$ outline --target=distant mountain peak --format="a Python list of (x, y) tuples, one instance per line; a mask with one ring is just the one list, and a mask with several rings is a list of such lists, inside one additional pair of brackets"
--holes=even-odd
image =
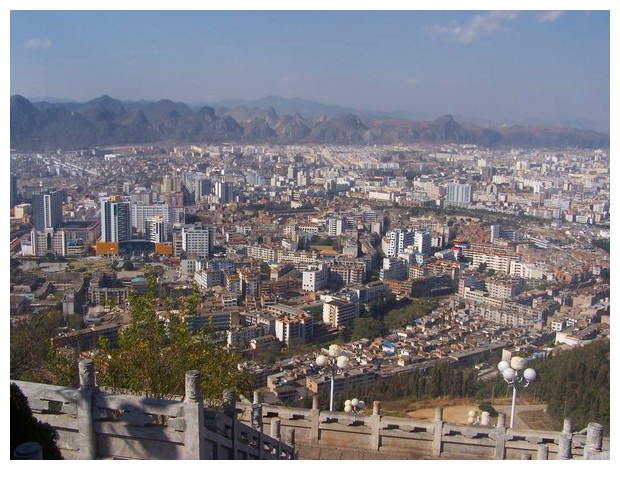
[(291, 144), (312, 143), (365, 144), (369, 143), (470, 143), (485, 146), (559, 147), (564, 146), (579, 146), (589, 148), (609, 148), (609, 134), (565, 128), (511, 126), (491, 128), (483, 128), (459, 123), (452, 114), (445, 114), (430, 121), (388, 117), (366, 117), (351, 109), (327, 105), (298, 98), (286, 99), (272, 95), (255, 101), (230, 104), (219, 102), (193, 110), (184, 103), (166, 99), (150, 102), (133, 102), (126, 108), (124, 103), (107, 95), (82, 103), (32, 103), (22, 95), (12, 95), (11, 100), (11, 147), (19, 150), (78, 149), (101, 145), (120, 145), (130, 143), (171, 142), (218, 142), (227, 141), (278, 142)]

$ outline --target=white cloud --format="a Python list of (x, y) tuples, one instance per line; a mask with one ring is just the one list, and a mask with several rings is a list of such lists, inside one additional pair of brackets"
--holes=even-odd
[(541, 12), (537, 17), (539, 23), (543, 23), (552, 22), (556, 21), (559, 18), (566, 12), (563, 11), (548, 11), (544, 12)]
[(466, 25), (460, 25), (455, 22), (447, 26), (435, 25), (427, 28), (428, 31), (437, 35), (442, 35), (460, 43), (470, 43), (476, 40), (481, 36), (507, 29), (506, 24), (514, 20), (519, 16), (519, 12), (509, 11), (493, 11), (488, 13), (475, 15)]
[(47, 49), (51, 48), (52, 44), (51, 40), (47, 39), (32, 38), (27, 40), (24, 44), (25, 47), (31, 49)]
[(411, 79), (406, 80), (406, 84), (410, 86), (412, 86), (416, 85), (418, 81), (414, 78), (409, 78)]

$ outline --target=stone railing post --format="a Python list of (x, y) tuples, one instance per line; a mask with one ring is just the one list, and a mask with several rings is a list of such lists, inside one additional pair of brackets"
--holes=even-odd
[(440, 406), (438, 406), (435, 411), (435, 417), (433, 425), (434, 429), (433, 431), (433, 435), (432, 454), (433, 458), (438, 459), (441, 457), (442, 447), (443, 425), (443, 408)]
[(79, 387), (77, 393), (77, 412), (78, 434), (79, 458), (85, 460), (91, 460), (96, 458), (96, 441), (94, 425), (93, 402), (93, 396), (96, 392), (94, 363), (92, 359), (82, 359), (79, 363)]
[(277, 447), (275, 453), (278, 459), (281, 457), (282, 448), (281, 439), (281, 420), (278, 418), (271, 418), (271, 429), (270, 436), (278, 441)]
[(499, 459), (501, 460), (505, 459), (506, 449), (505, 440), (506, 442), (506, 418), (505, 414), (501, 413), (498, 416), (497, 425), (495, 431), (495, 439), (496, 443), (495, 452), (495, 459)]
[(558, 443), (558, 454), (557, 458), (560, 460), (566, 460), (571, 458), (572, 454), (572, 419), (564, 419), (563, 429), (560, 436)]
[(259, 391), (254, 391), (254, 395), (252, 407), (251, 412), (251, 427), (262, 433), (263, 431), (262, 405), (260, 402)]
[(279, 418), (272, 418), (271, 421), (270, 428), (271, 426), (270, 435), (271, 437), (279, 441), (280, 441), (281, 437), (280, 429), (281, 425), (281, 422)]
[(42, 447), (38, 442), (27, 442), (21, 444), (17, 446), (13, 452), (13, 460), (43, 460)]
[(237, 435), (238, 431), (237, 424), (236, 401), (235, 391), (231, 389), (225, 389), (223, 393), (223, 406), (224, 414), (231, 419), (231, 446), (230, 459), (237, 459)]
[(543, 444), (539, 444), (537, 448), (537, 459), (540, 460), (548, 460), (549, 451), (549, 447), (548, 446)]
[(204, 410), (200, 382), (200, 372), (197, 370), (192, 370), (185, 373), (185, 389), (184, 410), (185, 414), (184, 449), (185, 459), (192, 460), (199, 460), (205, 458), (205, 443)]
[(380, 439), (381, 405), (381, 401), (373, 401), (373, 412), (370, 418), (371, 433), (370, 440), (370, 446), (369, 444), (371, 450), (378, 451), (380, 447)]
[(310, 420), (311, 424), (310, 433), (310, 444), (317, 445), (319, 442), (320, 418), (319, 398), (317, 393), (313, 394), (312, 403), (311, 416)]
[(586, 444), (584, 450), (583, 459), (587, 460), (592, 458), (593, 454), (601, 453), (602, 449), (603, 439), (603, 426), (598, 423), (592, 422), (588, 424), (586, 438)]
[(285, 444), (289, 446), (294, 450), (295, 450), (295, 429), (293, 428), (288, 428), (290, 429), (286, 430), (287, 434), (285, 438)]

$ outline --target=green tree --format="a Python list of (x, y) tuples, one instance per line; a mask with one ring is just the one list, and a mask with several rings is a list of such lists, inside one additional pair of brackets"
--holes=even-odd
[(155, 309), (155, 294), (151, 291), (146, 296), (131, 295), (129, 305), (131, 323), (119, 332), (118, 347), (113, 347), (103, 339), (99, 355), (95, 359), (99, 373), (99, 384), (120, 391), (130, 391), (156, 398), (170, 398), (184, 394), (184, 373), (189, 370), (201, 371), (202, 391), (205, 398), (221, 398), (224, 388), (232, 388), (239, 394), (249, 395), (253, 385), (249, 374), (237, 368), (238, 356), (221, 348), (205, 331), (193, 336), (185, 319), (196, 313), (197, 297), (180, 298), (178, 310), (167, 309), (167, 321), (161, 322)]
[(556, 428), (560, 428), (564, 418), (571, 418), (578, 430), (586, 427), (589, 422), (597, 422), (602, 424), (608, 433), (610, 424), (610, 342), (606, 340), (599, 340), (585, 346), (561, 353), (553, 357), (533, 362), (531, 366), (539, 373), (535, 382), (530, 387), (538, 397), (548, 402), (548, 412), (555, 419)]
[(449, 395), (453, 385), (454, 371), (453, 367), (446, 361), (439, 360), (431, 371), (427, 392), (433, 398)]
[(374, 301), (369, 303), (368, 307), (370, 315), (374, 317), (383, 318), (389, 310), (396, 306), (396, 301), (394, 295), (390, 295), (386, 297), (381, 297)]
[(47, 361), (49, 346), (49, 340), (54, 334), (55, 329), (62, 325), (62, 315), (56, 310), (47, 310), (31, 316), (29, 320), (21, 322), (15, 326), (11, 327), (10, 334), (10, 378), (24, 380), (37, 380), (41, 375)]
[(135, 270), (135, 268), (134, 263), (128, 260), (127, 259), (124, 263), (123, 261), (122, 269), (126, 271), (131, 271)]
[(362, 338), (366, 338), (372, 340), (383, 335), (385, 331), (384, 325), (379, 319), (370, 317), (361, 317), (355, 320), (351, 336), (351, 340), (357, 340)]
[(80, 353), (78, 348), (66, 347), (53, 347), (48, 350), (47, 364), (42, 374), (38, 380), (48, 384), (59, 385), (77, 388), (79, 386), (78, 365), (80, 358)]
[(70, 329), (81, 329), (83, 326), (83, 320), (81, 315), (73, 313), (75, 314), (69, 314), (66, 321), (67, 325)]
[(347, 343), (351, 341), (353, 328), (349, 323), (342, 328), (340, 330), (335, 340), (334, 339), (334, 343), (338, 344), (342, 344)]

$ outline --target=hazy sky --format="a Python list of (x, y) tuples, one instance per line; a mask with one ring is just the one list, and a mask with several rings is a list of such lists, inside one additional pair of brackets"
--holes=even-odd
[(123, 100), (157, 100), (163, 98), (188, 102), (207, 102), (230, 98), (256, 99), (268, 95), (302, 98), (360, 109), (412, 111), (431, 116), (448, 113), (496, 120), (534, 118), (571, 120), (576, 119), (606, 125), (610, 115), (610, 16), (608, 11), (484, 11), (158, 11), (13, 11), (10, 15), (10, 92), (28, 97), (55, 97), (85, 101), (105, 94)]

